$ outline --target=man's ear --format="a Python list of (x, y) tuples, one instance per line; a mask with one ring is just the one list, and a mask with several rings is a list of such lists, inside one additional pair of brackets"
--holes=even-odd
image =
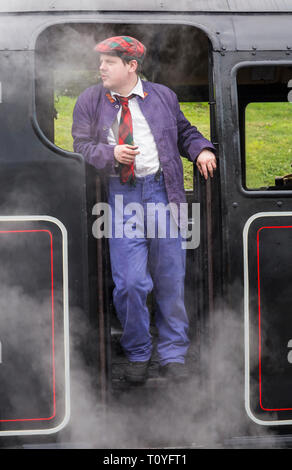
[(137, 60), (133, 59), (129, 61), (130, 69), (130, 71), (137, 71), (138, 67), (138, 63)]

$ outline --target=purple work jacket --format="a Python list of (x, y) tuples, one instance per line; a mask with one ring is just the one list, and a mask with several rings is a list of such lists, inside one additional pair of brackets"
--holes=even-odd
[[(199, 153), (206, 147), (215, 153), (215, 148), (211, 142), (203, 137), (196, 127), (191, 125), (181, 112), (176, 94), (166, 86), (142, 80), (144, 98), (136, 96), (141, 110), (149, 125), (157, 146), (158, 153), (162, 169), (169, 202), (178, 204), (186, 201), (183, 177), (183, 168), (180, 155), (194, 162)], [(104, 174), (115, 174), (114, 146), (108, 144), (107, 138), (109, 131), (115, 120), (120, 106), (118, 102), (112, 98), (110, 93), (101, 83), (86, 89), (79, 97), (74, 108), (73, 117), (72, 134), (74, 141), (74, 151), (83, 155), (86, 161)]]

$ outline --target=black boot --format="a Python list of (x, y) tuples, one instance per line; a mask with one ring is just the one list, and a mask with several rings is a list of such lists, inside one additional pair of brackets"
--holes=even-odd
[(127, 382), (134, 383), (143, 383), (147, 380), (148, 376), (148, 368), (150, 361), (138, 362), (133, 362), (129, 361), (125, 369), (124, 376)]

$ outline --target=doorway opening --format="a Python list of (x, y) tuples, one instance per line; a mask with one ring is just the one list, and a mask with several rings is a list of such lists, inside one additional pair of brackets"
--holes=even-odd
[[(210, 43), (206, 33), (192, 26), (168, 24), (129, 24), (65, 23), (51, 26), (41, 33), (36, 42), (35, 59), (35, 91), (36, 117), (40, 127), (47, 138), (57, 146), (69, 151), (73, 151), (73, 142), (71, 132), (73, 107), (80, 93), (87, 88), (99, 82), (97, 57), (93, 47), (100, 41), (107, 37), (119, 35), (127, 35), (138, 38), (147, 48), (147, 56), (143, 64), (142, 79), (163, 84), (172, 89), (177, 95), (183, 112), (187, 118), (206, 138), (210, 139), (210, 85)], [(87, 166), (88, 247), (89, 270), (88, 275), (91, 309), (93, 317), (102, 309), (103, 320), (100, 324), (99, 339), (102, 344), (102, 367), (104, 372), (105, 388), (118, 389), (124, 386), (121, 376), (126, 360), (119, 345), (121, 327), (115, 313), (112, 301), (113, 284), (111, 278), (107, 243), (104, 239), (99, 246), (92, 234), (92, 226), (95, 219), (91, 212), (94, 204), (104, 197), (103, 181), (93, 167)], [(185, 285), (185, 302), (190, 322), (189, 334), (191, 341), (187, 361), (190, 374), (195, 373), (199, 368), (201, 343), (206, 331), (208, 287), (208, 274), (206, 220), (205, 210), (201, 210), (201, 239), (198, 248), (187, 251), (187, 259)], [(204, 193), (200, 187), (202, 180), (192, 163), (183, 158), (185, 188), (189, 207), (194, 203), (202, 203), (205, 209)], [(154, 353), (151, 364), (149, 384), (158, 385), (158, 360)], [(153, 319), (153, 299), (150, 294), (148, 301), (151, 318), (151, 331), (154, 342), (157, 334)]]

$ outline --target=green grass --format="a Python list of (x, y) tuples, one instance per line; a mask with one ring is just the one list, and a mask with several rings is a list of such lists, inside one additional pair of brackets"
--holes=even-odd
[(247, 188), (255, 188), (271, 186), (275, 185), (275, 177), (284, 175), (292, 172), (291, 166), (292, 158), (292, 135), (291, 131), (292, 113), (292, 104), (289, 102), (277, 103), (252, 103), (247, 106), (246, 111), (246, 184)]
[(58, 114), (57, 115), (58, 117), (55, 121), (55, 144), (60, 147), (68, 151), (73, 151), (73, 139), (71, 133), (72, 121), (73, 109), (75, 105), (77, 98), (73, 98), (66, 96), (60, 96), (55, 99), (55, 108)]
[[(292, 152), (292, 135), (291, 131), (292, 111), (292, 103), (251, 103), (246, 109), (246, 185), (249, 189), (274, 185), (275, 177), (282, 176), (291, 172)], [(71, 135), (72, 115), (76, 99), (65, 95), (55, 99), (55, 107), (58, 113), (58, 118), (55, 122), (55, 145), (69, 151), (73, 151), (73, 140)], [(181, 103), (181, 109), (186, 117), (206, 138), (210, 139), (209, 108), (207, 103)], [(184, 172), (185, 189), (193, 188), (193, 163), (182, 157)]]
[[(196, 126), (201, 133), (208, 139), (210, 139), (210, 126), (209, 111), (209, 107), (208, 103), (180, 103), (181, 110), (192, 125)], [(187, 158), (182, 158), (184, 173), (184, 181), (185, 189), (193, 189), (193, 170), (194, 164), (186, 159)]]

